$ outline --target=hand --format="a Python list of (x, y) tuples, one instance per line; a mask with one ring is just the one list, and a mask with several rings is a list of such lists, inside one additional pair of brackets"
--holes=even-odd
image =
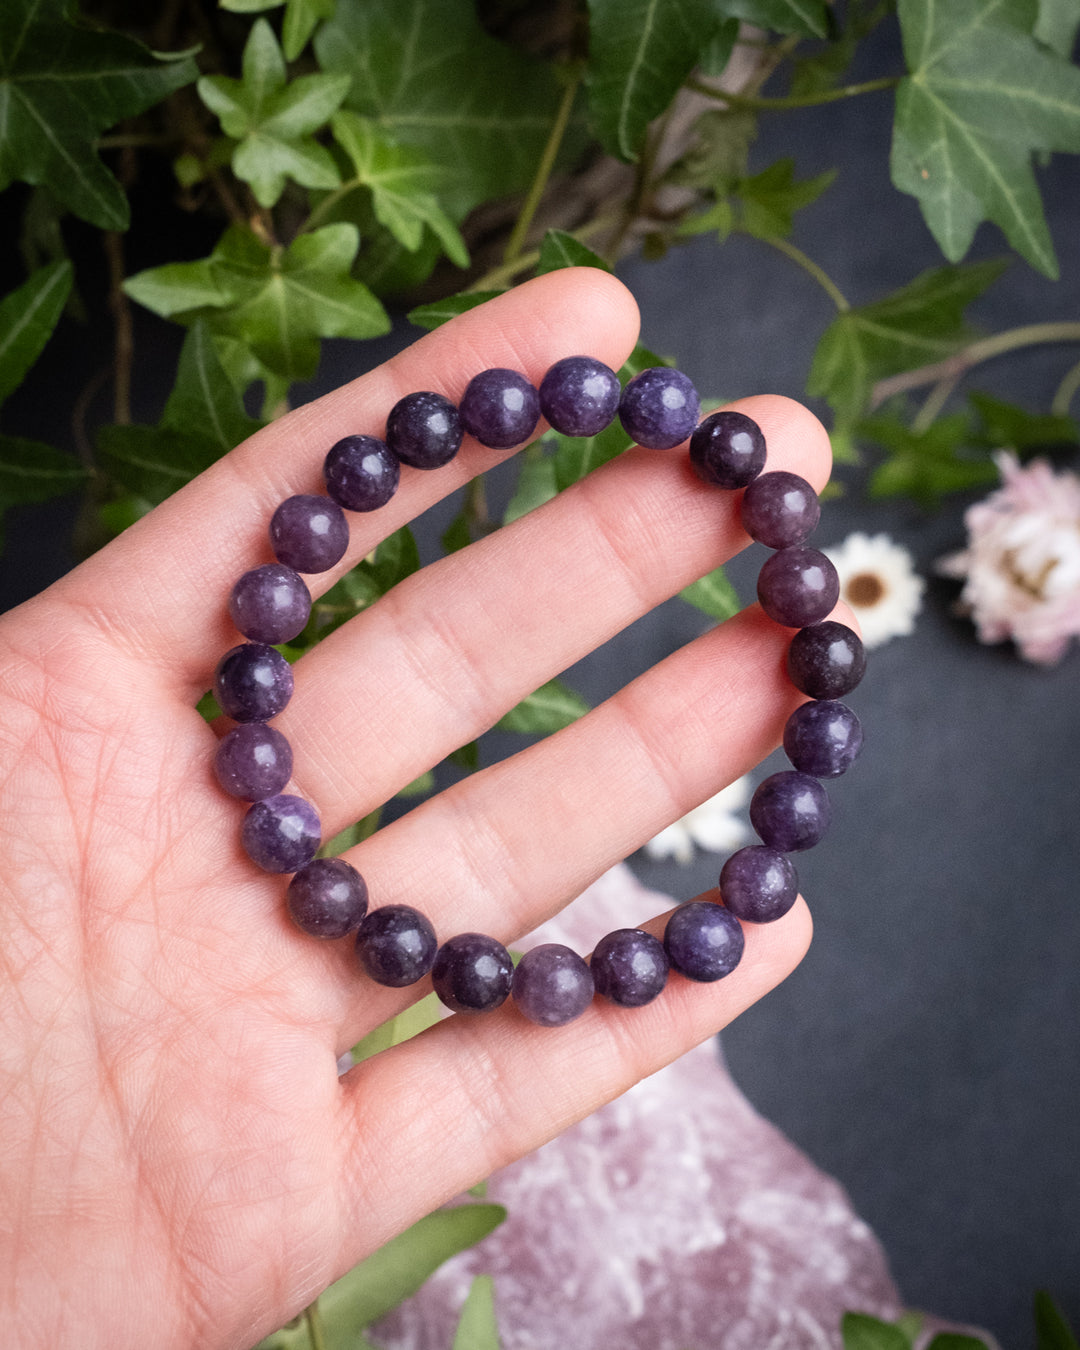
[[(511, 1005), (482, 1018), (455, 1017), (337, 1077), (337, 1056), (425, 990), (382, 989), (359, 974), (350, 941), (321, 943), (296, 931), (283, 909), (284, 879), (259, 873), (238, 845), (243, 805), (223, 795), (210, 772), (216, 734), (194, 710), (219, 656), (237, 641), (224, 605), (235, 577), (268, 558), (266, 524), (284, 496), (319, 490), (323, 454), (345, 433), (380, 430), (389, 407), (407, 391), (432, 388), (457, 398), (477, 370), (510, 365), (537, 380), (560, 357), (587, 351), (617, 368), (631, 350), (638, 324), (632, 299), (615, 279), (591, 270), (551, 273), (453, 321), (372, 373), (268, 426), (48, 591), (0, 620), (0, 947), (7, 986), (0, 1004), (0, 1203), (8, 1344), (21, 1347), (245, 1347), (283, 1323), (356, 1261), (435, 1206), (541, 1143), (724, 1025), (791, 972), (810, 940), (804, 903), (772, 926), (749, 926), (743, 964), (715, 986), (674, 978), (658, 1001), (635, 1012), (597, 1003), (572, 1025), (552, 1031), (529, 1024)], [(295, 790), (318, 805), (326, 838), (362, 816), (592, 648), (746, 544), (732, 495), (704, 487), (682, 453), (631, 450), (527, 517), (410, 578), (300, 660), (295, 698), (276, 723), (295, 747)], [(430, 799), (347, 855), (368, 879), (374, 905), (409, 901), (430, 916), (440, 937), (477, 929), (509, 942), (533, 928), (662, 827), (756, 763), (777, 743), (785, 715), (801, 701), (782, 671), (787, 635), (752, 608), (662, 662), (572, 727)], [(408, 519), (503, 456), (469, 442), (451, 464), (430, 474), (406, 469), (398, 495), (381, 511), (351, 517), (351, 549), (338, 571), (309, 579), (320, 590)], [(828, 473), (828, 438), (807, 411), (782, 398), (754, 398), (740, 405), (764, 426), (771, 468), (793, 468), (820, 487)]]

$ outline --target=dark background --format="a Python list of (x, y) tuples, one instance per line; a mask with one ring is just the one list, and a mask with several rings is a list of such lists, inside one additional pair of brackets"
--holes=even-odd
[[(951, 609), (958, 587), (932, 578), (933, 561), (962, 544), (964, 498), (951, 498), (939, 513), (867, 500), (859, 471), (841, 470), (847, 494), (829, 504), (817, 539), (828, 547), (854, 529), (887, 532), (910, 549), (930, 584), (916, 633), (880, 649), (852, 702), (867, 726), (867, 746), (855, 770), (830, 788), (838, 816), (824, 846), (800, 858), (799, 871), (816, 920), (816, 940), (804, 964), (788, 982), (724, 1034), (724, 1047), (735, 1077), (758, 1108), (841, 1182), (884, 1245), (906, 1301), (992, 1330), (1008, 1350), (1034, 1345), (1030, 1307), (1034, 1288), (1047, 1287), (1080, 1328), (1080, 1007), (1074, 968), (1079, 957), (1080, 653), (1047, 670), (1023, 663), (1008, 645), (984, 648)], [(706, 395), (737, 396), (770, 389), (800, 397), (815, 343), (834, 311), (814, 282), (766, 246), (738, 236), (721, 248), (704, 237), (657, 263), (628, 262), (619, 271), (643, 307), (643, 340), (678, 361)], [(794, 152), (800, 177), (842, 165), (835, 187), (799, 218), (794, 237), (856, 304), (874, 299), (942, 261), (913, 200), (893, 192), (886, 172), (892, 98), (881, 93), (762, 124), (752, 167)], [(1019, 261), (972, 313), (987, 331), (1080, 314), (1080, 200), (1075, 160), (1059, 157), (1040, 176), (1063, 279), (1052, 284)], [(71, 447), (70, 399), (105, 359), (110, 341), (96, 261), (89, 257), (79, 276), (94, 313), (89, 326), (57, 336), (34, 379), (4, 407), (4, 430)], [(74, 562), (68, 543), (76, 505), (12, 510), (0, 570), (0, 608), (35, 593)], [(702, 629), (704, 616), (675, 601), (629, 630), (567, 677), (594, 702)], [(967, 384), (1044, 411), (1076, 349), (1034, 349), (980, 368)], [(176, 331), (139, 315), (141, 420), (156, 420), (174, 370)], [(330, 342), (314, 394), (333, 386), (405, 344), (413, 332), (401, 322), (389, 339), (362, 347)], [(644, 882), (682, 898), (715, 884), (720, 858), (701, 853), (690, 867), (631, 859)], [(900, 68), (885, 33), (853, 79)], [(129, 271), (179, 256), (165, 224), (154, 257), (129, 256)], [(751, 598), (756, 560), (745, 558), (731, 572), (744, 599)], [(972, 257), (1004, 253), (1000, 234), (984, 225)], [(423, 538), (428, 551), (453, 508), (435, 512)], [(489, 756), (521, 744), (506, 737), (491, 741)], [(19, 280), (13, 258), (5, 290)]]

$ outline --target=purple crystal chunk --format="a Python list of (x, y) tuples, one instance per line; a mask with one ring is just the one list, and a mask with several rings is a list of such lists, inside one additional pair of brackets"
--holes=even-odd
[(439, 948), (431, 971), (434, 990), (440, 1000), (454, 1012), (475, 1013), (490, 1011), (500, 1006), (510, 994), (514, 971), (513, 962), (506, 948), (494, 938), (479, 933), (464, 933), (451, 938)]
[(328, 453), (324, 462), (324, 476), (329, 494), (341, 507), (358, 512), (369, 512), (386, 504), (396, 492), (400, 478), (400, 465), (398, 459), (383, 441), (373, 436), (353, 435), (338, 441)]
[(795, 770), (786, 770), (774, 774), (765, 779), (754, 792), (749, 809), (751, 823), (767, 847), (783, 852), (803, 851), (816, 845), (826, 832), (831, 818), (831, 807), (827, 793), (817, 779)]
[(366, 912), (368, 903), (368, 890), (362, 875), (344, 859), (334, 857), (313, 860), (299, 870), (290, 882), (286, 892), (286, 905), (292, 919), (301, 930), (312, 936), (331, 939), (343, 937), (358, 927)]
[(539, 420), (540, 408), (538, 392), (521, 373), (504, 368), (494, 368), (479, 373), (469, 383), (461, 400), (460, 413), (465, 430), (481, 444), (490, 448), (508, 449), (529, 440)]
[(554, 430), (568, 436), (587, 437), (596, 435), (613, 421), (618, 411), (621, 389), (617, 375), (606, 364), (587, 356), (574, 356), (561, 359), (547, 371), (539, 387), (540, 407), (543, 415)]
[(298, 635), (306, 625), (311, 610), (311, 595), (301, 577), (291, 568), (278, 562), (261, 566), (244, 573), (234, 585), (229, 602), (229, 613), (238, 630), (251, 641), (273, 645), (287, 642)]
[(625, 1007), (640, 1007), (650, 1002), (661, 993), (667, 982), (669, 962), (661, 940), (637, 928), (624, 928), (606, 934), (597, 944), (591, 956), (590, 967), (597, 992), (615, 1004)]
[(785, 854), (773, 848), (761, 845), (742, 848), (726, 861), (720, 874), (719, 885), (725, 907), (741, 920), (756, 923), (772, 922), (780, 918), (790, 910), (798, 895), (798, 878), (794, 867)]
[(224, 713), (238, 722), (266, 722), (284, 709), (293, 693), (294, 683), (292, 671), (286, 659), (272, 647), (259, 643), (245, 643), (230, 649), (220, 660), (215, 672), (213, 693)]
[(741, 502), (740, 511), (743, 527), (753, 539), (771, 548), (780, 549), (803, 543), (819, 523), (821, 511), (818, 495), (807, 481), (798, 475), (785, 471), (775, 471), (759, 476), (747, 489)]
[(241, 842), (252, 861), (264, 870), (273, 873), (295, 872), (311, 861), (321, 843), (321, 824), (315, 808), (303, 798), (288, 794), (280, 794), (255, 803), (249, 808), (242, 825)]
[(641, 446), (656, 449), (668, 449), (680, 444), (690, 436), (697, 424), (700, 412), (700, 399), (691, 381), (679, 371), (663, 367), (654, 367), (643, 370), (629, 382), (623, 392), (619, 409), (619, 417), (626, 432)]
[(786, 723), (783, 735), (783, 748), (795, 769), (818, 778), (842, 775), (858, 756), (863, 740), (862, 727), (857, 715), (846, 705), (836, 700), (823, 700), (805, 703), (793, 712)]
[(386, 443), (401, 462), (420, 469), (433, 469), (448, 463), (459, 450), (463, 436), (462, 420), (457, 408), (445, 397), (435, 392), (421, 391), (406, 395), (394, 405), (387, 419)]
[(215, 774), (222, 788), (231, 795), (252, 802), (278, 795), (291, 778), (293, 759), (290, 743), (279, 731), (260, 722), (240, 724), (227, 733), (218, 744), (214, 760)]
[(348, 523), (340, 505), (323, 495), (302, 494), (287, 498), (275, 510), (269, 526), (271, 545), (278, 561), (300, 573), (319, 573), (333, 568), (345, 554), (349, 539)]
[(864, 647), (856, 633), (844, 624), (830, 620), (803, 629), (794, 635), (788, 650), (787, 665), (789, 676), (797, 689), (815, 699), (837, 699), (848, 693), (858, 685), (865, 673), (866, 659)]
[(831, 561), (821, 551), (801, 546), (780, 549), (767, 559), (759, 574), (757, 586), (758, 599), (767, 615), (782, 626), (799, 628), (817, 623), (833, 610), (839, 597), (839, 578)]
[(734, 410), (721, 410), (706, 417), (692, 434), (690, 444), (690, 462), (701, 480), (726, 489), (738, 489), (746, 486), (760, 474), (766, 461), (766, 442), (759, 425), (752, 419)]
[(405, 987), (418, 981), (431, 970), (439, 947), (433, 926), (423, 914), (408, 905), (388, 905), (369, 912), (360, 924), (356, 940), (356, 948), (360, 963), (370, 978), (380, 984), (391, 987)]
[(708, 901), (691, 901), (680, 906), (672, 912), (665, 929), (664, 946), (672, 967), (687, 977), (698, 982), (713, 982), (731, 973), (738, 964), (743, 954), (745, 939), (738, 919), (724, 907)]
[(595, 991), (592, 975), (586, 962), (568, 947), (557, 943), (546, 943), (526, 952), (514, 972), (512, 991), (515, 1004), (527, 1019), (540, 1025), (552, 1027), (564, 1025), (580, 1016), (590, 1004)]

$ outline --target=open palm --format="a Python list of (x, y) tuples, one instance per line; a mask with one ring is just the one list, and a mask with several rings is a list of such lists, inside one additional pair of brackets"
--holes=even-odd
[[(337, 1077), (339, 1053), (422, 993), (381, 988), (359, 975), (350, 941), (319, 943), (293, 929), (282, 907), (283, 881), (254, 869), (237, 842), (243, 805), (223, 796), (209, 770), (216, 736), (194, 709), (219, 655), (236, 641), (224, 604), (238, 574), (267, 559), (266, 522), (284, 496), (317, 490), (324, 451), (345, 433), (379, 430), (392, 403), (411, 389), (437, 389), (455, 399), (478, 369), (510, 365), (537, 380), (556, 359), (584, 351), (619, 366), (637, 335), (635, 305), (617, 281), (580, 269), (546, 276), (455, 320), (376, 371), (267, 427), (49, 591), (0, 620), (0, 952), (6, 985), (0, 1004), (0, 1241), (9, 1346), (245, 1347), (285, 1321), (351, 1265), (421, 1215), (546, 1139), (719, 1028), (783, 978), (804, 953), (811, 925), (802, 901), (780, 923), (747, 930), (747, 955), (731, 978), (705, 987), (675, 977), (658, 1001), (633, 1013), (601, 1005), (555, 1032), (530, 1025), (510, 1005), (483, 1019), (455, 1017)], [(732, 495), (708, 490), (688, 469), (685, 453), (632, 450), (515, 524), (411, 577), (300, 660), (295, 698), (276, 723), (295, 746), (294, 790), (318, 804), (326, 838), (379, 804), (593, 647), (744, 545)], [(510, 942), (556, 911), (598, 874), (770, 751), (797, 696), (782, 674), (786, 636), (753, 608), (672, 656), (572, 727), (426, 802), (348, 854), (368, 880), (374, 904), (410, 902), (430, 916), (440, 937), (474, 929)], [(352, 543), (339, 570), (310, 580), (321, 590), (410, 517), (502, 456), (471, 443), (439, 473), (406, 472), (398, 495), (378, 513), (351, 517)], [(743, 405), (767, 432), (770, 468), (794, 468), (820, 487), (828, 470), (828, 440), (811, 415), (784, 399), (760, 398)]]

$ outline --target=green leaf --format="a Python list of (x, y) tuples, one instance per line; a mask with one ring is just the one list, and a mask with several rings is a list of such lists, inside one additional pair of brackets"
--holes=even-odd
[(469, 518), (464, 511), (457, 513), (439, 539), (445, 552), (448, 555), (468, 546), (472, 541), (472, 534)]
[(1080, 9), (1075, 0), (1040, 0), (1038, 18), (1034, 31), (1036, 38), (1066, 59), (1070, 59), (1076, 42), (1077, 31), (1080, 26)]
[(494, 1280), (490, 1275), (479, 1275), (474, 1278), (461, 1311), (451, 1350), (502, 1350), (494, 1304)]
[(435, 784), (435, 778), (432, 770), (427, 770), (395, 793), (395, 797), (407, 799), (426, 795), (433, 791)]
[(917, 197), (928, 225), (947, 259), (958, 261), (970, 246), (977, 225), (985, 218), (998, 224), (1015, 249), (1040, 271), (1056, 278), (1058, 268), (1031, 162), (1033, 151), (1080, 151), (1080, 70), (1036, 41), (1031, 31), (1036, 18), (1036, 0), (954, 0), (945, 8), (930, 0), (900, 0), (898, 9), (909, 76), (898, 87), (891, 164), (894, 186)]
[(212, 443), (220, 454), (228, 451), (259, 429), (262, 423), (247, 415), (240, 394), (225, 371), (206, 323), (201, 321), (194, 324), (186, 336), (179, 359), (176, 381), (164, 409), (161, 425), (188, 434), (197, 428), (199, 437)]
[(196, 77), (197, 70), (192, 58), (162, 59), (134, 39), (74, 22), (75, 5), (68, 0), (3, 0), (0, 17), (0, 191), (15, 179), (46, 187), (73, 213), (103, 229), (124, 230), (129, 222), (128, 204), (121, 186), (94, 151), (98, 136), (122, 119), (139, 114)]
[(295, 60), (309, 41), (316, 26), (320, 20), (331, 18), (335, 11), (335, 0), (287, 0), (287, 4), (282, 33), (284, 53), (289, 62)]
[(574, 266), (589, 266), (611, 272), (612, 268), (606, 261), (569, 233), (558, 229), (549, 229), (545, 234), (541, 247), (539, 261), (535, 270), (537, 275)]
[(416, 326), (431, 330), (503, 293), (499, 291), (476, 291), (461, 293), (447, 297), (441, 300), (413, 308), (407, 315), (408, 320)]
[(720, 0), (722, 10), (727, 15), (733, 16), (759, 27), (782, 33), (822, 38), (828, 34), (828, 19), (824, 0)]
[(757, 238), (764, 239), (787, 236), (791, 231), (795, 212), (812, 203), (828, 188), (835, 178), (836, 170), (829, 170), (809, 179), (797, 181), (794, 175), (794, 159), (787, 157), (779, 160), (754, 176), (740, 179), (732, 190), (740, 198), (742, 207), (737, 227)]
[(1019, 452), (1080, 441), (1080, 430), (1072, 417), (1031, 413), (1018, 406), (1004, 402), (984, 393), (974, 391), (969, 394), (969, 401), (979, 415), (981, 427), (974, 437), (975, 442), (990, 449), (1009, 447)]
[(128, 279), (124, 287), (129, 296), (159, 313), (189, 324), (203, 317), (214, 335), (240, 340), (269, 371), (290, 380), (312, 377), (318, 362), (320, 337), (371, 337), (389, 330), (387, 313), (365, 285), (352, 279), (349, 269), (360, 243), (356, 227), (343, 221), (297, 237), (287, 249), (270, 248), (245, 229), (233, 225), (224, 234), (209, 259), (151, 269)]
[(87, 479), (87, 471), (73, 456), (42, 443), (18, 437), (0, 436), (0, 548), (3, 542), (2, 515), (11, 506), (44, 501), (76, 491)]
[(683, 600), (719, 621), (723, 621), (740, 611), (741, 606), (737, 595), (723, 568), (719, 567), (682, 590), (679, 594)]
[(709, 78), (719, 78), (725, 71), (738, 37), (740, 24), (736, 17), (722, 20), (712, 38), (700, 52), (698, 63), (701, 74)]
[(375, 217), (408, 250), (414, 252), (421, 248), (425, 227), (435, 234), (449, 258), (459, 267), (468, 267), (468, 251), (457, 227), (439, 204), (435, 190), (447, 182), (447, 174), (415, 147), (396, 145), (371, 121), (346, 110), (335, 114), (332, 123), (334, 136), (354, 165), (357, 183), (370, 190)]
[(503, 716), (496, 725), (497, 730), (546, 735), (570, 725), (590, 710), (589, 706), (580, 695), (557, 679), (546, 683)]
[(98, 428), (95, 440), (97, 456), (102, 468), (122, 486), (156, 505), (214, 463), (222, 451), (210, 440), (187, 431), (143, 425), (108, 425)]
[(364, 116), (374, 118), (388, 136), (421, 149), (434, 163), (451, 163), (454, 173), (442, 204), (456, 220), (478, 203), (519, 190), (528, 184), (542, 153), (563, 90), (557, 74), (550, 65), (533, 60), (491, 37), (478, 23), (474, 5), (433, 0), (338, 0), (335, 17), (318, 27), (313, 44), (322, 70), (349, 74), (352, 84), (347, 106)]
[(625, 160), (637, 159), (649, 122), (665, 110), (697, 62), (698, 56), (714, 35), (718, 24), (713, 0), (589, 0), (589, 62), (587, 80), (592, 123), (597, 136), (608, 152)]
[(516, 487), (503, 515), (503, 524), (509, 524), (554, 497), (558, 491), (553, 458), (544, 453), (542, 443), (536, 443), (527, 448), (520, 459), (520, 468)]
[(669, 176), (673, 183), (699, 188), (716, 189), (719, 184), (725, 192), (728, 184), (746, 176), (750, 146), (756, 136), (757, 122), (755, 114), (747, 110), (728, 108), (708, 111), (698, 117), (694, 127), (694, 143), (684, 157), (671, 171)]
[(1034, 1310), (1036, 1329), (1036, 1350), (1080, 1350), (1077, 1340), (1050, 1294), (1045, 1290), (1037, 1290), (1034, 1297)]
[(70, 292), (73, 274), (70, 262), (65, 260), (48, 264), (38, 269), (19, 287), (0, 302), (0, 405), (10, 395), (36, 360), (54, 330)]
[(350, 82), (346, 74), (316, 74), (301, 76), (287, 83), (284, 55), (268, 22), (261, 18), (253, 25), (243, 52), (243, 80), (220, 76), (206, 76), (197, 81), (200, 98), (219, 118), (226, 134), (238, 142), (233, 151), (232, 167), (237, 176), (250, 184), (258, 202), (267, 209), (276, 203), (289, 177), (310, 188), (334, 188), (341, 178), (329, 151), (311, 138), (313, 133), (326, 124), (345, 98)]
[(844, 1350), (911, 1350), (911, 1339), (898, 1327), (865, 1314), (845, 1312), (841, 1321), (841, 1328)]
[(452, 764), (468, 773), (476, 772), (480, 766), (479, 744), (478, 740), (473, 740), (451, 752), (447, 759)]
[(939, 1333), (933, 1337), (927, 1345), (925, 1350), (987, 1350), (987, 1343), (981, 1339), (954, 1333)]
[(644, 369), (660, 367), (673, 367), (675, 363), (673, 359), (661, 356), (639, 343), (635, 347), (618, 373), (620, 378), (624, 383)]
[(970, 336), (963, 319), (963, 310), (1001, 274), (1004, 264), (997, 260), (928, 270), (899, 290), (875, 303), (841, 312), (820, 338), (807, 381), (807, 393), (827, 398), (841, 422), (854, 420), (866, 407), (875, 380), (942, 359), (958, 349)]
[(400, 581), (420, 569), (420, 559), (416, 539), (407, 525), (400, 528), (381, 542), (375, 551), (374, 562), (366, 560), (359, 565), (359, 570), (368, 574), (379, 588), (379, 593), (384, 594)]
[(617, 418), (603, 430), (592, 437), (571, 437), (552, 432), (551, 437), (556, 447), (553, 460), (556, 487), (559, 492), (578, 481), (595, 468), (622, 453), (633, 444), (633, 440)]
[(433, 991), (408, 1007), (399, 1014), (376, 1027), (353, 1048), (354, 1063), (359, 1063), (375, 1054), (412, 1038), (442, 1019), (443, 1006)]
[(969, 438), (967, 417), (963, 414), (940, 418), (924, 432), (915, 432), (891, 411), (864, 420), (856, 427), (859, 435), (886, 448), (890, 456), (872, 473), (868, 491), (873, 498), (907, 496), (928, 507), (936, 506), (943, 495), (995, 482), (999, 475), (988, 457), (973, 458), (963, 454)]

